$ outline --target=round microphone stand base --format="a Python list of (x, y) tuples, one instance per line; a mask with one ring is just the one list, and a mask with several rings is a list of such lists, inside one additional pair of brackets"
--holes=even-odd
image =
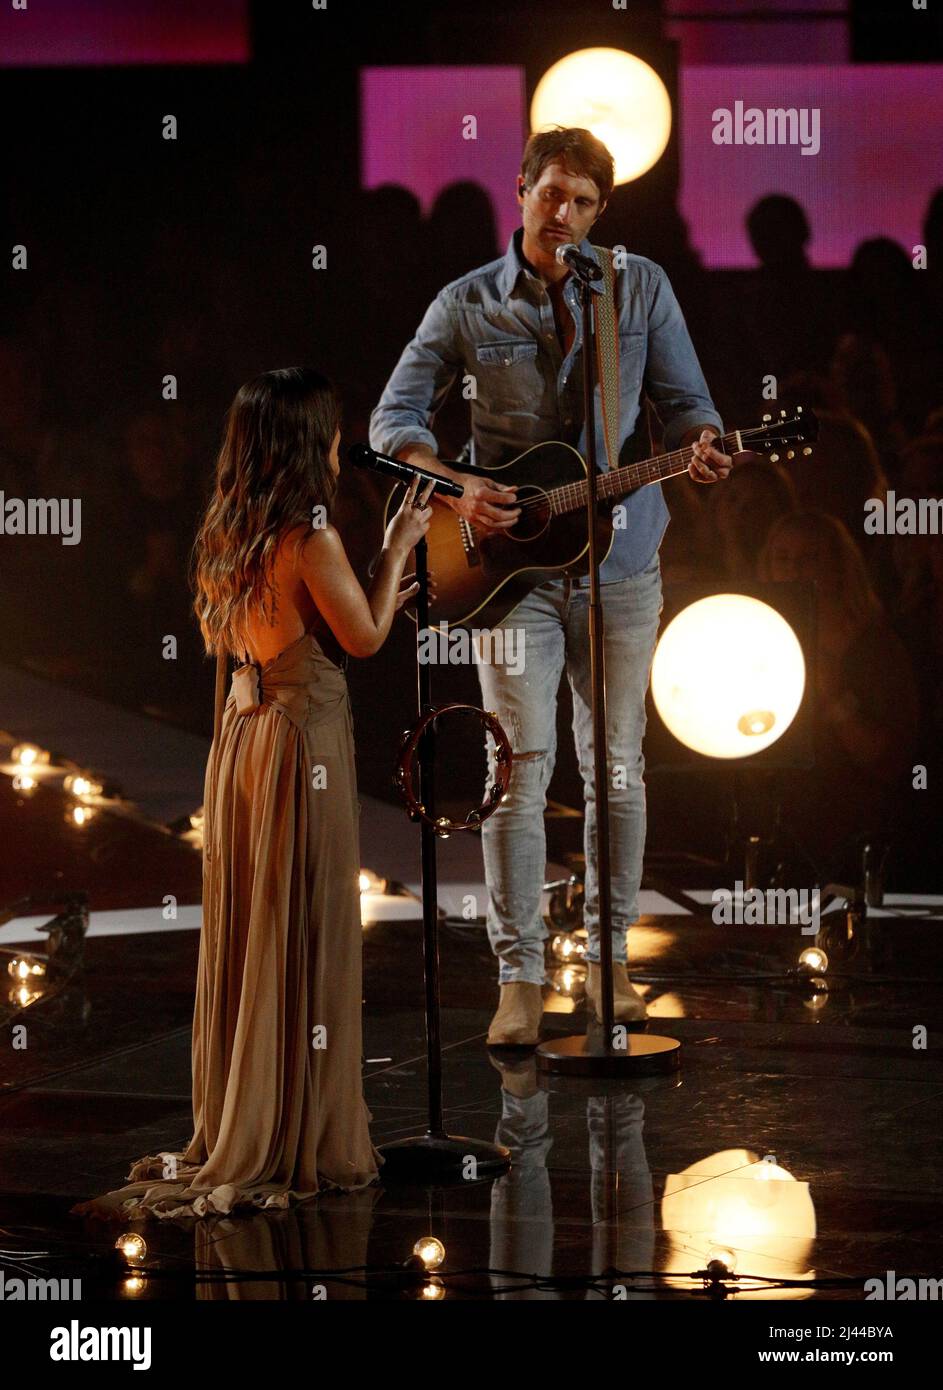
[(382, 1183), (395, 1182), (412, 1185), (437, 1185), (471, 1183), (499, 1176), (510, 1167), (511, 1152), (504, 1146), (473, 1138), (427, 1132), (423, 1135), (416, 1135), (378, 1146), (385, 1163), (379, 1172)]
[(541, 1071), (576, 1076), (624, 1078), (631, 1076), (648, 1076), (669, 1073), (680, 1069), (681, 1042), (673, 1038), (626, 1030), (619, 1047), (607, 1046), (602, 1029), (594, 1028), (585, 1034), (549, 1039), (536, 1048), (538, 1067)]

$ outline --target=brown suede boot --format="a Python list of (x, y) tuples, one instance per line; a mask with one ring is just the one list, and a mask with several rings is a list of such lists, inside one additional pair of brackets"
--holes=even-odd
[(489, 1046), (512, 1045), (535, 1045), (539, 1040), (539, 1033), (543, 1012), (542, 986), (528, 981), (515, 981), (500, 986), (500, 1003), (491, 1023), (486, 1042)]
[[(628, 976), (626, 964), (613, 962), (614, 1021), (618, 1022), (639, 1022), (647, 1019), (648, 1013), (644, 999), (635, 988)], [(595, 1010), (597, 1021), (602, 1022), (601, 989), (601, 966), (589, 961), (585, 995)]]

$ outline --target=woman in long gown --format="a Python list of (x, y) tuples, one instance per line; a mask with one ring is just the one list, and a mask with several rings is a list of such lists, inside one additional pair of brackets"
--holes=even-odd
[(344, 671), (346, 655), (372, 656), (385, 641), (395, 612), (418, 588), (402, 576), (407, 555), (429, 526), (428, 487), (420, 496), (414, 483), (388, 528), (369, 593), (361, 589), (330, 516), (339, 468), (339, 404), (330, 382), (308, 367), (267, 372), (241, 388), (230, 409), (212, 497), (194, 548), (195, 606), (207, 651), (242, 655), (205, 771), (203, 913), (192, 1037), (193, 1136), (185, 1149), (146, 1156), (132, 1165), (128, 1185), (72, 1208), (74, 1214), (112, 1218), (204, 1216), (241, 1209), (284, 1207), (330, 1188), (357, 1190), (375, 1181), (382, 1159), (371, 1143), (362, 1088), (361, 947), (358, 817), (350, 707)]

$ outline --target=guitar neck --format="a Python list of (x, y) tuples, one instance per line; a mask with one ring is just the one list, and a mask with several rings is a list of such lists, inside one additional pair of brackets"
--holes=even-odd
[[(636, 488), (686, 472), (691, 458), (691, 446), (624, 466), (616, 470), (597, 474), (597, 494), (600, 500), (624, 495)], [(548, 493), (553, 513), (565, 513), (587, 505), (587, 483), (585, 479), (579, 482), (554, 488)], [(717, 441), (728, 454), (741, 448), (737, 432), (730, 432)]]

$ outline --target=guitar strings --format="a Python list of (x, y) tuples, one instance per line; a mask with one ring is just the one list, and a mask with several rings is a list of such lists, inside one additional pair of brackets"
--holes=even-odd
[[(634, 475), (642, 485), (672, 476), (687, 469), (687, 449), (681, 449), (635, 464), (628, 465), (611, 473), (600, 472), (599, 477), (603, 479), (610, 478), (621, 491), (629, 476)], [(576, 482), (562, 485), (549, 489), (541, 496), (524, 500), (519, 504), (522, 511), (544, 506), (549, 498), (552, 513), (554, 498), (585, 502), (586, 478)], [(735, 444), (736, 434), (721, 437), (722, 444)]]
[[(631, 490), (636, 485), (643, 485), (676, 475), (688, 469), (687, 453), (691, 445), (681, 449), (612, 471), (598, 473), (599, 478), (616, 484), (615, 493)], [(537, 497), (523, 500), (518, 506), (522, 512), (545, 506), (549, 500), (551, 515), (555, 512), (554, 499), (586, 503), (585, 492), (588, 480), (584, 478), (575, 483), (565, 484), (549, 489)], [(763, 435), (767, 444), (783, 445), (794, 441), (791, 434), (771, 435), (772, 425), (763, 425), (749, 430), (733, 432), (719, 437), (719, 442), (725, 446), (738, 445), (744, 450), (744, 441)], [(777, 421), (780, 431), (796, 427), (797, 419)], [(478, 534), (474, 523), (466, 522), (470, 534)], [(609, 488), (604, 481), (601, 500), (605, 500)], [(801, 439), (806, 436), (799, 434), (794, 438)], [(635, 481), (628, 483), (630, 476)], [(797, 422), (806, 425), (808, 421)]]

